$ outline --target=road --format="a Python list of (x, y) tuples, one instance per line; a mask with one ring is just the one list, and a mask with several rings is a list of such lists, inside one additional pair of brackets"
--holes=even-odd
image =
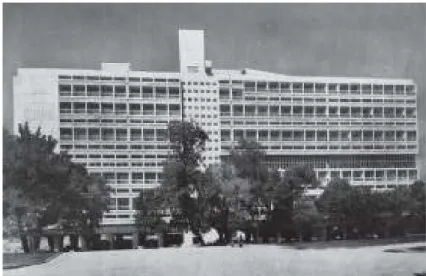
[(109, 276), (115, 275), (126, 276), (146, 275), (150, 276), (171, 275), (207, 275), (242, 276), (278, 275), (305, 276), (318, 275), (361, 276), (398, 275), (411, 276), (417, 272), (426, 272), (426, 253), (391, 253), (383, 252), (384, 249), (423, 245), (425, 243), (413, 243), (411, 244), (399, 244), (395, 246), (377, 246), (353, 248), (306, 249), (300, 250), (292, 248), (269, 245), (249, 245), (242, 248), (236, 247), (178, 248), (147, 249), (93, 252), (75, 252), (65, 253), (45, 264), (3, 271), (5, 276)]

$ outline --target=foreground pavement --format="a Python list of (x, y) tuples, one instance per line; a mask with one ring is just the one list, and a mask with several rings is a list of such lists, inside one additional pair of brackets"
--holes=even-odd
[(306, 249), (299, 249), (270, 245), (249, 245), (242, 248), (236, 247), (172, 248), (131, 250), (64, 253), (48, 263), (22, 268), (3, 271), (3, 275), (8, 276), (102, 276), (111, 276), (115, 275), (126, 276), (147, 275), (151, 276), (170, 275), (223, 275), (227, 276), (276, 275), (306, 276), (317, 275), (338, 275), (375, 276), (379, 275), (406, 276), (426, 271), (426, 253), (387, 253), (382, 250), (397, 248), (404, 248), (425, 245), (425, 243), (411, 243), (386, 246), (377, 246), (354, 248)]

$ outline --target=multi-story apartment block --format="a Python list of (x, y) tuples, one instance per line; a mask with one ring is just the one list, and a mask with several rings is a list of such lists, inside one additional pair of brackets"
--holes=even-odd
[(204, 31), (180, 30), (179, 35), (180, 57), (180, 72), (158, 72), (132, 71), (129, 64), (102, 64), (101, 70), (42, 69), (19, 68), (14, 80), (14, 126), (27, 120), (32, 128), (40, 126), (44, 132), (52, 135), (59, 141), (58, 150), (68, 151), (75, 162), (84, 164), (91, 173), (104, 176), (113, 190), (110, 211), (104, 215), (103, 225), (124, 225), (133, 223), (133, 200), (142, 190), (157, 186), (161, 181), (162, 163), (169, 154), (166, 132), (168, 122), (183, 119), (196, 121), (208, 132), (210, 139), (206, 146), (205, 161), (207, 165), (225, 160), (241, 138), (260, 142), (267, 154), (266, 162), (273, 168), (284, 170), (290, 167), (305, 164), (312, 165), (324, 186), (333, 177), (347, 178), (353, 185), (366, 185), (379, 189), (411, 184), (418, 176), (416, 157), (418, 150), (416, 107), (416, 86), (413, 80), (329, 77), (304, 77), (283, 75), (249, 69), (235, 70), (214, 69), (211, 62), (204, 59)]

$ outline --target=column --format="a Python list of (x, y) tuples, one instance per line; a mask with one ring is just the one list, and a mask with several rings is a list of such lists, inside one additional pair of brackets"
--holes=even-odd
[(139, 232), (135, 231), (137, 232), (133, 232), (132, 235), (132, 241), (133, 249), (138, 249), (139, 243)]
[(79, 241), (79, 246), (81, 249), (81, 251), (87, 251), (88, 249), (87, 243), (83, 235), (79, 235), (78, 237)]
[(53, 251), (56, 252), (60, 252), (62, 248), (61, 244), (62, 240), (62, 237), (58, 234), (57, 234), (53, 236)]
[(70, 236), (69, 234), (70, 244), (71, 250), (76, 251), (78, 251), (79, 243), (79, 236), (75, 234), (71, 234)]
[(107, 234), (106, 237), (107, 235), (107, 239), (109, 243), (109, 248), (111, 251), (114, 247), (114, 234)]

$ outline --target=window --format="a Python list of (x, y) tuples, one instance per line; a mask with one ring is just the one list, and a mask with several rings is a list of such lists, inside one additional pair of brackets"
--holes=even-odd
[(124, 86), (115, 86), (115, 97), (117, 98), (121, 98), (126, 97), (126, 87)]
[(351, 84), (350, 87), (350, 93), (353, 94), (360, 94), (360, 85), (358, 84)]
[(383, 85), (379, 85), (375, 84), (374, 86), (373, 84), (373, 94), (375, 95), (379, 95), (383, 94)]
[(87, 76), (86, 79), (89, 80), (98, 80), (96, 81), (100, 80), (99, 76)]
[(279, 88), (279, 86), (277, 82), (270, 82), (269, 85), (269, 89), (272, 90), (278, 90)]
[(127, 141), (127, 129), (117, 129), (116, 132), (116, 141)]
[[(129, 205), (130, 203), (129, 198), (117, 198), (117, 209), (120, 210), (129, 210)], [(128, 217), (127, 215), (126, 217)]]
[(90, 141), (99, 141), (100, 139), (100, 129), (89, 129), (89, 133), (88, 131), (89, 136), (90, 137), (88, 137)]
[(366, 94), (367, 95), (371, 94), (371, 85), (369, 84), (364, 84), (361, 86), (362, 92), (362, 94)]
[(105, 141), (113, 141), (114, 139), (114, 131), (113, 129), (105, 128), (101, 130), (102, 134), (102, 140)]
[(139, 86), (130, 86), (129, 89), (129, 97), (132, 98), (140, 98), (141, 94), (141, 90)]
[(122, 103), (118, 103), (120, 104), (115, 104), (115, 113), (118, 115), (123, 115), (127, 113), (127, 108), (126, 104)]
[(141, 141), (142, 139), (142, 130), (140, 129), (131, 129), (130, 134), (130, 140), (133, 141)]
[(129, 77), (129, 82), (139, 82), (142, 80), (138, 77)]
[(71, 112), (71, 103), (67, 102), (61, 102), (60, 105), (60, 114), (70, 114)]
[(247, 91), (255, 91), (255, 82), (244, 82), (244, 89)]
[(314, 91), (314, 87), (313, 83), (305, 83), (304, 86), (304, 93), (313, 93)]
[(242, 116), (243, 114), (243, 106), (241, 105), (233, 105), (233, 116)]
[(87, 96), (100, 96), (100, 89), (99, 85), (88, 85), (87, 88)]
[(169, 89), (169, 97), (172, 98), (179, 98), (180, 93), (179, 92), (179, 88), (171, 87)]
[(285, 82), (286, 83), (282, 83), (280, 84), (281, 90), (281, 91), (285, 93), (286, 92), (290, 92), (291, 87), (291, 83)]
[(157, 141), (166, 141), (167, 139), (167, 137), (168, 133), (166, 129), (157, 129), (156, 131), (156, 135)]
[(340, 84), (340, 93), (344, 93), (342, 94), (348, 93), (349, 87), (349, 85), (347, 84)]
[(328, 92), (332, 94), (337, 93), (338, 89), (338, 88), (337, 84), (331, 83), (329, 84), (328, 85)]
[(156, 97), (159, 98), (166, 98), (167, 94), (166, 89), (165, 87), (156, 87)]
[(240, 89), (232, 89), (232, 97), (234, 100), (237, 99), (242, 99), (242, 90)]
[(60, 84), (59, 86), (59, 90), (60, 96), (71, 96), (71, 85), (66, 85)]
[(407, 131), (407, 140), (410, 141), (416, 141), (417, 138), (416, 131)]
[(325, 86), (327, 86), (323, 83), (316, 83), (315, 86), (315, 93), (320, 94), (324, 94), (325, 92)]
[(72, 129), (70, 128), (60, 128), (60, 139), (63, 140), (72, 140), (73, 136), (72, 138), (73, 133), (72, 135)]
[(302, 93), (303, 84), (301, 83), (293, 83), (293, 92), (296, 93)]
[(73, 85), (73, 96), (85, 96), (85, 86), (83, 85)]
[(393, 95), (394, 91), (394, 86), (392, 85), (385, 85), (384, 87), (384, 91), (385, 95)]

